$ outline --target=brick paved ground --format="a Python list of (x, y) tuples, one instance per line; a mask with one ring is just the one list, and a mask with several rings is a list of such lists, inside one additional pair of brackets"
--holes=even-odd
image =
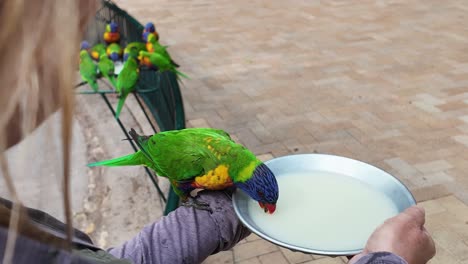
[[(313, 152), (337, 154), (361, 160), (378, 166), (398, 177), (411, 188), (418, 200), (437, 211), (429, 216), (428, 223), (435, 223), (433, 233), (441, 249), (435, 263), (468, 263), (467, 246), (468, 214), (457, 212), (468, 204), (468, 42), (467, 19), (468, 1), (413, 1), (241, 1), (119, 0), (117, 2), (142, 22), (155, 21), (163, 43), (168, 44), (175, 60), (182, 65), (181, 70), (191, 76), (182, 87), (188, 120), (195, 126), (207, 125), (227, 130), (257, 154), (283, 155), (291, 153), (308, 153)], [(230, 252), (219, 254), (206, 263), (298, 263), (310, 261), (314, 263), (341, 263), (339, 259), (322, 258), (317, 260), (313, 257), (288, 252), (252, 237)], [(451, 221), (451, 229), (444, 228), (443, 221)]]

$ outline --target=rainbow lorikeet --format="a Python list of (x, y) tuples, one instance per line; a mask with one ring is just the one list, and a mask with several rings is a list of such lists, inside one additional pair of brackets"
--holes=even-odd
[(80, 51), (84, 50), (88, 52), (88, 53), (90, 52), (90, 48), (91, 48), (90, 44), (85, 40), (86, 41), (82, 41), (80, 45)]
[(138, 55), (138, 59), (140, 63), (140, 65), (145, 66), (150, 69), (154, 70), (158, 70), (158, 68), (149, 61), (151, 60), (147, 57), (144, 57), (140, 55), (139, 57)]
[[(271, 213), (275, 211), (279, 194), (278, 185), (275, 177), (271, 170), (265, 165), (250, 151), (230, 138), (229, 134), (222, 130), (207, 128), (190, 128), (181, 130), (166, 131), (150, 136), (140, 136), (132, 129), (129, 133), (140, 149), (136, 153), (113, 159), (90, 164), (87, 166), (119, 166), (144, 165), (155, 171), (158, 175), (169, 179), (174, 191), (185, 203), (190, 197), (190, 192), (196, 189), (222, 190), (233, 186), (239, 188), (259, 203), (265, 212)], [(194, 202), (184, 204), (202, 209), (207, 209), (207, 204)]]
[(101, 74), (106, 78), (107, 78), (112, 85), (112, 86), (116, 87), (115, 72), (114, 74), (115, 69), (115, 65), (114, 65), (113, 61), (111, 61), (105, 53), (101, 55), (101, 56), (98, 63), (98, 68)]
[(150, 22), (146, 23), (144, 30), (144, 32), (148, 32), (152, 33), (156, 31), (156, 29), (154, 23)]
[(154, 23), (150, 22), (148, 22), (145, 26), (145, 27), (142, 34), (142, 38), (146, 43), (147, 39), (147, 36), (151, 34), (155, 36), (157, 40), (159, 40), (159, 36), (156, 30)]
[(90, 49), (90, 52), (91, 56), (94, 60), (98, 61), (100, 58), (102, 54), (106, 54), (106, 48), (104, 44), (100, 43), (99, 43), (95, 45)]
[(112, 23), (106, 25), (106, 29), (103, 35), (103, 37), (104, 41), (108, 44), (112, 43), (116, 43), (119, 42), (120, 38), (120, 35), (117, 23), (113, 22), (110, 22)]
[(138, 57), (139, 52), (143, 50), (144, 51), (146, 51), (146, 44), (142, 42), (132, 42), (128, 44), (127, 45), (124, 50), (123, 57), (123, 61), (126, 61), (131, 54), (132, 52), (136, 52), (133, 57)]
[(86, 41), (82, 41), (80, 46), (80, 50), (85, 50), (89, 51), (90, 47), (91, 48), (89, 43)]
[(122, 49), (119, 44), (115, 43), (111, 43), (107, 48), (106, 53), (108, 55), (111, 60), (115, 62), (115, 61), (119, 60), (122, 54)]
[(187, 78), (189, 78), (188, 76), (181, 72), (176, 69), (169, 59), (158, 53), (153, 53), (142, 51), (140, 51), (140, 57), (144, 58), (147, 57), (151, 63), (153, 65), (157, 67), (158, 67), (159, 71), (163, 72), (164, 71), (170, 71), (175, 73), (180, 76)]
[(167, 46), (163, 46), (157, 41), (153, 35), (149, 35), (151, 36), (148, 36), (148, 40), (146, 46), (147, 51), (149, 52), (153, 52), (158, 53), (164, 57), (169, 60), (174, 67), (179, 67), (179, 65), (175, 62), (172, 59), (167, 51)]
[[(148, 57), (143, 57), (139, 51), (137, 57), (139, 64), (153, 70), (158, 70), (158, 68), (154, 65), (153, 65)], [(146, 51), (146, 43), (145, 45), (145, 49), (141, 51)]]
[(97, 67), (96, 65), (93, 61), (89, 54), (86, 50), (81, 50), (80, 53), (80, 61), (79, 68), (80, 74), (83, 80), (87, 82), (94, 91), (96, 92), (98, 91), (97, 76)]
[(119, 97), (118, 103), (116, 111), (116, 118), (119, 118), (120, 113), (123, 107), (125, 101), (128, 95), (135, 90), (139, 77), (139, 67), (137, 60), (133, 57), (129, 57), (125, 63), (122, 70), (117, 78), (116, 89), (118, 93)]

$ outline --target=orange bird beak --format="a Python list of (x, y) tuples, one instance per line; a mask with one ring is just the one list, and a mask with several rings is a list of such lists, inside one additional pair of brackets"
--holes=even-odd
[(276, 205), (274, 204), (270, 204), (266, 203), (258, 202), (261, 208), (264, 209), (265, 214), (266, 213), (273, 214), (276, 208)]

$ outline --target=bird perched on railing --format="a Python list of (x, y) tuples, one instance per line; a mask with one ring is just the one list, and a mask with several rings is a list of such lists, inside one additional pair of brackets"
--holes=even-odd
[(157, 41), (153, 35), (149, 35), (148, 38), (148, 40), (146, 44), (146, 50), (149, 52), (154, 53), (158, 53), (164, 57), (171, 62), (172, 65), (176, 68), (180, 66), (175, 62), (173, 61), (171, 57), (167, 51), (167, 46), (163, 46)]
[(143, 41), (147, 42), (147, 36), (150, 35), (154, 35), (157, 41), (158, 39), (159, 41), (159, 35), (156, 30), (154, 23), (150, 22), (148, 22), (145, 26), (145, 27), (142, 34)]
[(107, 78), (113, 87), (116, 87), (115, 74), (115, 66), (113, 61), (109, 59), (109, 57), (105, 53), (101, 55), (101, 56), (98, 63), (98, 68), (103, 77)]
[(183, 73), (177, 70), (174, 65), (173, 65), (169, 59), (158, 53), (153, 53), (142, 51), (140, 51), (140, 57), (143, 59), (148, 58), (151, 64), (157, 67), (159, 71), (163, 72), (164, 71), (170, 71), (176, 74), (185, 78), (189, 79), (189, 77)]
[(100, 59), (101, 55), (106, 54), (106, 48), (104, 44), (103, 43), (99, 43), (95, 45), (90, 49), (90, 54), (93, 59), (97, 61)]
[(81, 50), (80, 53), (80, 61), (79, 68), (80, 74), (83, 80), (89, 84), (92, 89), (96, 92), (98, 91), (97, 76), (97, 67), (96, 65), (89, 54), (86, 50)]
[(108, 44), (112, 43), (116, 43), (120, 41), (120, 36), (119, 29), (117, 23), (113, 22), (110, 22), (112, 23), (106, 25), (106, 30), (103, 35), (103, 37), (104, 41)]
[(124, 64), (122, 71), (119, 74), (117, 78), (116, 89), (118, 93), (119, 100), (118, 101), (115, 118), (118, 119), (119, 117), (125, 101), (128, 95), (135, 90), (139, 77), (139, 67), (136, 57), (130, 56)]
[(123, 61), (125, 62), (131, 55), (131, 51), (135, 52), (134, 57), (138, 58), (137, 57), (140, 51), (146, 51), (146, 44), (142, 42), (132, 42), (128, 44), (127, 45), (124, 50), (123, 57)]
[(152, 169), (160, 176), (168, 178), (176, 194), (183, 200), (183, 205), (205, 210), (210, 210), (210, 206), (191, 197), (191, 192), (196, 189), (221, 190), (232, 187), (237, 187), (259, 203), (266, 213), (274, 213), (279, 195), (279, 189), (274, 173), (248, 149), (232, 140), (227, 132), (221, 130), (206, 128), (191, 128), (187, 129), (160, 132), (152, 136), (140, 136), (132, 129), (129, 134), (138, 146), (140, 151), (129, 155), (109, 160), (94, 163), (87, 166), (129, 166), (142, 165)]

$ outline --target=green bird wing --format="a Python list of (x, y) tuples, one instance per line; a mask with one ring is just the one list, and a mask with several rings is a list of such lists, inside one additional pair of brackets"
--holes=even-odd
[(115, 70), (115, 66), (113, 62), (106, 56), (108, 55), (102, 54), (98, 63), (98, 67), (100, 72), (105, 76), (111, 76), (113, 75)]
[(99, 43), (95, 45), (91, 48), (91, 51), (95, 51), (99, 53), (99, 55), (100, 55), (106, 52), (106, 48), (104, 44), (100, 43)]
[(208, 136), (219, 136), (227, 140), (232, 140), (229, 134), (225, 131), (220, 129), (206, 128), (189, 128), (184, 130), (192, 130), (197, 132), (195, 133), (202, 133), (207, 135)]
[(167, 69), (167, 66), (170, 66), (170, 61), (159, 53), (152, 53), (144, 51), (140, 51), (140, 55), (144, 57), (148, 57), (151, 63), (161, 69)]
[(86, 58), (82, 58), (80, 63), (79, 68), (80, 74), (83, 79), (88, 82), (93, 82), (96, 80), (97, 76), (97, 67), (94, 63), (90, 57), (84, 57)]
[(154, 47), (154, 52), (158, 53), (167, 58), (170, 59), (170, 57), (169, 53), (168, 53), (166, 48), (160, 44), (158, 43), (160, 42), (155, 42), (153, 47)]
[(111, 43), (107, 48), (107, 53), (108, 55), (114, 52), (118, 52), (116, 53), (120, 54), (122, 53), (122, 49), (119, 44), (115, 43)]
[[(141, 138), (139, 145), (146, 154), (157, 166), (157, 173), (161, 175), (177, 181), (186, 181), (202, 175), (215, 168), (223, 162), (220, 158), (226, 156), (230, 149), (232, 142), (227, 133), (220, 130), (195, 128), (189, 129), (162, 132), (146, 138)], [(220, 141), (215, 149), (208, 147), (210, 141)]]
[(124, 52), (127, 53), (133, 48), (135, 48), (137, 51), (138, 52), (142, 50), (146, 51), (146, 44), (142, 42), (130, 42), (125, 48)]
[(117, 78), (117, 91), (121, 93), (125, 93), (127, 94), (131, 92), (135, 87), (135, 86), (138, 81), (139, 75), (138, 65), (134, 58), (130, 58), (124, 65), (124, 66)]

